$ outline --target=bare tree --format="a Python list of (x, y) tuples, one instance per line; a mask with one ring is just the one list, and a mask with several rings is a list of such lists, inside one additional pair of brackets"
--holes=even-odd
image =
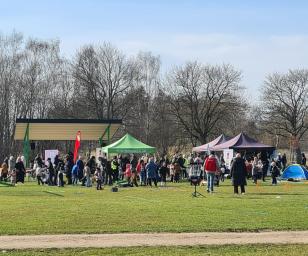
[[(0, 120), (0, 159), (15, 149), (20, 152), (21, 144), (14, 144), (13, 138), (16, 118), (122, 118), (124, 123), (123, 131), (128, 131), (144, 141), (157, 147), (164, 155), (170, 147), (180, 148), (184, 145), (202, 143), (222, 132), (226, 132), (231, 135), (245, 129), (257, 136), (259, 123), (247, 110), (247, 104), (241, 95), (242, 89), (239, 85), (242, 74), (229, 65), (213, 66), (194, 62), (175, 68), (165, 77), (161, 75), (161, 66), (160, 57), (148, 52), (142, 52), (129, 58), (116, 48), (107, 43), (95, 46), (91, 45), (85, 46), (79, 50), (73, 59), (64, 59), (60, 52), (60, 41), (53, 40), (24, 39), (21, 34), (13, 33), (7, 36), (0, 35)], [(291, 100), (283, 110), (283, 118), (288, 113), (306, 113), (306, 102), (295, 104), (293, 112), (287, 108), (295, 102), (302, 102), (307, 95), (295, 86), (300, 83), (305, 83), (302, 76), (294, 72), (293, 77), (281, 79), (287, 84), (297, 84), (289, 89)], [(290, 135), (299, 140), (306, 130), (306, 115), (296, 114), (296, 125), (285, 125), (281, 127), (272, 122), (276, 133), (286, 136)], [(265, 111), (268, 115), (281, 112), (271, 106), (271, 96), (268, 100), (269, 108)], [(269, 127), (270, 121), (263, 116)], [(273, 76), (268, 82), (275, 80)], [(294, 123), (292, 118), (287, 117)]]
[(16, 110), (16, 116), (32, 118), (36, 117), (41, 118), (47, 118), (48, 110), (51, 108), (54, 94), (56, 91), (59, 80), (59, 75), (61, 62), (59, 54), (59, 41), (51, 41), (49, 42), (30, 39), (26, 44), (23, 55), (20, 72), (22, 73), (14, 91), (14, 95)]
[(0, 35), (0, 121), (0, 156), (1, 158), (8, 155), (12, 147), (12, 135), (15, 128), (14, 124), (15, 120), (14, 109), (15, 111), (13, 95), (15, 88), (15, 84), (18, 83), (19, 78), (20, 74), (20, 64), (22, 57), (23, 36), (18, 33), (14, 32), (11, 34), (6, 36), (4, 35)]
[(214, 66), (198, 64), (197, 62), (188, 63), (182, 67), (178, 67), (168, 76), (166, 91), (170, 91), (171, 98), (171, 102), (173, 113), (176, 117), (180, 126), (179, 128), (183, 128), (189, 137), (192, 143), (196, 145), (197, 141), (205, 143), (208, 137), (220, 121), (228, 117), (228, 115), (242, 106), (242, 99), (239, 94), (241, 88), (239, 84), (241, 77), (241, 73), (235, 70), (230, 65)]
[(308, 108), (308, 70), (290, 70), (287, 74), (281, 74), (275, 73), (268, 76), (263, 86), (262, 91), (263, 121), (265, 128), (269, 133), (291, 139), (290, 140), (292, 152), (292, 159), (295, 154), (298, 163), (300, 160), (300, 148), (299, 141), (306, 132), (308, 128), (307, 112)]
[(155, 100), (154, 99), (157, 95), (160, 83), (160, 65), (161, 65), (159, 56), (153, 56), (151, 52), (140, 52), (137, 56), (135, 60), (134, 64), (136, 68), (137, 75), (135, 81), (135, 86), (138, 90), (143, 92), (143, 94), (137, 93), (137, 94), (134, 100), (138, 107), (139, 121), (143, 122), (139, 124), (140, 128), (142, 125), (142, 134), (144, 134), (143, 138), (146, 143), (149, 143), (149, 137), (152, 124), (153, 120)]
[(78, 54), (74, 66), (74, 76), (80, 98), (84, 100), (84, 104), (88, 106), (88, 110), (96, 114), (96, 118), (112, 118), (117, 117), (122, 114), (122, 107), (124, 96), (130, 86), (132, 86), (135, 78), (135, 70), (132, 62), (125, 57), (119, 50), (107, 43), (104, 43), (101, 47), (95, 48), (92, 46), (84, 47)]

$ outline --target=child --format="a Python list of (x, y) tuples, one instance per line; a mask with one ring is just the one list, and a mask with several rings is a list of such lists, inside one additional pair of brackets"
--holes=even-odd
[(277, 185), (277, 177), (280, 176), (280, 172), (275, 161), (273, 160), (271, 164), (271, 171), (272, 181), (272, 185)]
[(131, 164), (129, 163), (126, 164), (125, 177), (129, 185), (130, 184), (131, 186), (131, 175), (132, 177)]
[(10, 173), (10, 177), (12, 185), (15, 186), (16, 184), (16, 175), (17, 177), (16, 169), (12, 169)]
[(96, 189), (98, 190), (102, 190), (102, 188), (103, 178), (102, 173), (100, 168), (96, 168), (96, 170), (94, 174), (97, 184), (97, 185)]
[(91, 170), (89, 164), (90, 163), (87, 163), (84, 169), (84, 177), (86, 180), (86, 187), (90, 187), (92, 186), (91, 181)]
[(64, 179), (63, 181), (65, 171), (64, 167), (64, 163), (62, 162), (61, 161), (58, 165), (58, 187), (64, 187)]
[(7, 181), (8, 171), (8, 166), (6, 162), (4, 162), (1, 167), (0, 170), (0, 181), (2, 181), (2, 180), (6, 182)]

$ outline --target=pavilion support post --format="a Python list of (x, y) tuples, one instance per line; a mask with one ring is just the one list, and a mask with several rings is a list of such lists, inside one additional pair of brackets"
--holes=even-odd
[(23, 147), (23, 154), (25, 161), (25, 167), (29, 167), (30, 148), (29, 133), (29, 123), (27, 123), (26, 131), (24, 136)]
[(109, 145), (110, 141), (110, 129), (111, 125), (109, 122), (109, 124), (106, 128), (104, 132), (100, 138), (99, 139), (100, 144), (102, 144), (104, 136), (107, 134), (107, 141)]
[(107, 128), (107, 136), (108, 144), (110, 144), (110, 128), (111, 124), (109, 124)]

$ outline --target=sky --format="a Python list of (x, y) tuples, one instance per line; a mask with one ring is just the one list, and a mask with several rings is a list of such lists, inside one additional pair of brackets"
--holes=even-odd
[(308, 68), (308, 1), (302, 0), (167, 0), (0, 0), (0, 32), (5, 34), (14, 31), (21, 32), (27, 37), (43, 39), (60, 39), (62, 53), (68, 57), (72, 56), (82, 45), (92, 43), (97, 44), (106, 41), (116, 46), (129, 56), (142, 51), (149, 51), (161, 57), (163, 73), (176, 65), (195, 60), (207, 64), (231, 64), (237, 69), (242, 71), (242, 85), (247, 88), (245, 95), (254, 102), (260, 98), (260, 89), (267, 75), (276, 72), (286, 72), (290, 69), (303, 68)]

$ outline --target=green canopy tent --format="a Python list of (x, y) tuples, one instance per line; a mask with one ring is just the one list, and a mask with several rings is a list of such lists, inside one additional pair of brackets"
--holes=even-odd
[(145, 144), (139, 141), (135, 138), (132, 136), (128, 134), (127, 134), (119, 140), (107, 146), (102, 148), (102, 152), (109, 154), (115, 153), (119, 154), (120, 153), (147, 153), (151, 154), (156, 152), (156, 148)]

